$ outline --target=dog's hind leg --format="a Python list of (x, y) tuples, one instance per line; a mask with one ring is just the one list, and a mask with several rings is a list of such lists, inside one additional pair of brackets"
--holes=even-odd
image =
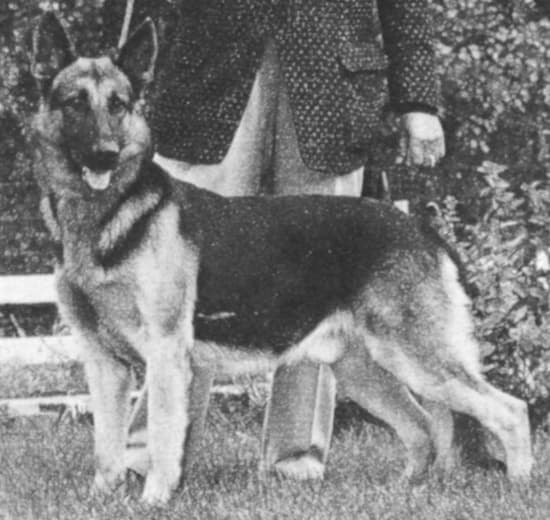
[[(440, 264), (442, 285), (447, 297), (447, 303), (444, 313), (443, 335), (440, 339), (441, 343), (435, 347), (434, 353), (440, 360), (442, 369), (440, 376), (445, 381), (431, 389), (436, 399), (454, 410), (474, 416), (479, 422), (500, 439), (505, 451), (508, 474), (510, 478), (525, 479), (529, 477), (532, 464), (530, 429), (526, 403), (497, 389), (485, 381), (481, 374), (479, 359), (479, 347), (473, 336), (473, 325), (469, 310), (469, 302), (457, 279), (457, 269), (448, 258), (443, 257)], [(427, 377), (426, 382), (432, 381)]]
[(362, 407), (392, 427), (405, 446), (407, 451), (408, 460), (404, 475), (414, 482), (419, 482), (425, 477), (429, 466), (433, 459), (434, 453), (434, 448), (431, 437), (431, 426), (430, 417), (412, 396), (408, 389), (391, 374), (372, 361), (365, 350), (360, 351), (357, 347), (354, 352), (348, 354), (333, 366), (338, 385), (339, 393), (350, 398)]
[(447, 405), (457, 411), (468, 414), (474, 417), (484, 426), (498, 437), (504, 447), (508, 474), (511, 479), (528, 479), (532, 465), (530, 430), (526, 403), (498, 390), (480, 378), (475, 376), (467, 378), (456, 378), (448, 380), (433, 389)]
[(498, 437), (505, 449), (508, 474), (511, 479), (528, 479), (532, 464), (530, 432), (526, 403), (498, 390), (482, 379), (481, 375), (469, 373), (465, 367), (449, 366), (435, 370), (435, 366), (443, 360), (439, 359), (429, 366), (424, 366), (417, 357), (402, 359), (399, 363), (385, 362), (392, 358), (399, 357), (399, 353), (394, 350), (393, 355), (380, 359), (387, 369), (393, 372), (399, 380), (423, 397), (436, 402), (452, 410), (473, 416), (486, 428)]
[(430, 400), (422, 399), (420, 401), (422, 406), (429, 414), (431, 418), (432, 430), (432, 437), (434, 441), (436, 452), (436, 458), (434, 462), (434, 469), (441, 474), (448, 474), (453, 468), (455, 464), (455, 453), (453, 448), (454, 430), (454, 418), (451, 410), (445, 405)]
[(132, 384), (132, 379), (129, 367), (116, 359), (98, 345), (90, 345), (85, 351), (85, 357), (84, 364), (90, 392), (94, 419), (95, 443), (94, 450), (95, 454), (96, 472), (94, 483), (95, 490), (101, 492), (111, 492), (122, 482), (125, 476), (126, 468), (124, 457), (128, 423), (130, 414), (130, 395)]
[(529, 475), (532, 463), (530, 432), (526, 403), (498, 390), (485, 381), (481, 374), (478, 345), (473, 336), (473, 324), (469, 309), (469, 301), (458, 281), (456, 267), (447, 256), (442, 256), (439, 265), (440, 273), (436, 276), (426, 277), (405, 294), (399, 294), (401, 301), (408, 302), (404, 312), (401, 307), (394, 307), (392, 316), (397, 316), (400, 326), (391, 328), (380, 326), (385, 317), (378, 315), (379, 321), (371, 320), (380, 330), (379, 334), (367, 334), (367, 345), (376, 360), (416, 393), (424, 398), (438, 402), (453, 410), (473, 416), (485, 427), (499, 438), (505, 450), (508, 473), (511, 478), (526, 479)]
[(464, 342), (474, 341), (464, 335), (456, 336), (457, 344), (451, 348), (444, 344), (445, 340), (441, 338), (441, 347), (426, 345), (420, 348), (402, 343), (399, 347), (394, 340), (381, 340), (373, 336), (368, 337), (368, 343), (384, 354), (376, 359), (385, 369), (393, 373), (396, 378), (422, 397), (455, 411), (473, 416), (485, 427), (498, 437), (505, 449), (509, 478), (528, 478), (532, 464), (530, 434), (526, 403), (496, 389), (484, 380), (478, 370), (474, 370), (475, 360), (468, 361), (464, 355), (471, 347)]

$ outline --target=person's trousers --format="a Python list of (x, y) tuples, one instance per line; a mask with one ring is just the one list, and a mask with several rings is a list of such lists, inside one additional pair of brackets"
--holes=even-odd
[[(288, 98), (279, 68), (275, 45), (271, 41), (267, 46), (261, 67), (257, 73), (249, 100), (226, 156), (221, 163), (212, 165), (192, 164), (157, 155), (154, 160), (174, 177), (226, 196), (245, 195), (262, 195), (315, 194), (360, 196), (364, 177), (362, 168), (344, 175), (335, 176), (309, 169), (301, 159)], [(335, 396), (335, 381), (329, 367), (303, 362), (297, 365), (280, 367), (274, 375), (271, 396), (266, 413), (262, 443), (261, 470), (270, 470), (282, 462), (295, 461), (282, 470), (290, 476), (300, 478), (321, 477), (328, 453), (332, 431)], [(317, 459), (316, 470), (312, 472), (302, 463), (304, 458)], [(204, 418), (204, 410), (195, 410), (196, 421), (200, 423)], [(190, 435), (200, 435), (201, 425), (191, 429)], [(196, 446), (196, 440), (190, 439), (186, 446)], [(208, 382), (196, 382), (208, 389)], [(135, 417), (140, 417), (143, 427), (143, 415), (138, 412)], [(134, 433), (140, 428), (134, 425)]]

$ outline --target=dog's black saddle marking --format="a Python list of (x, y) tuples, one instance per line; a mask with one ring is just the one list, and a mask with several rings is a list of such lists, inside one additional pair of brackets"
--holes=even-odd
[[(437, 244), (430, 240), (413, 225), (410, 218), (388, 205), (363, 199), (315, 196), (291, 197), (245, 197), (225, 198), (186, 184), (173, 183), (173, 191), (181, 211), (181, 234), (198, 246), (200, 261), (195, 321), (195, 336), (201, 340), (248, 348), (268, 350), (279, 353), (302, 339), (325, 318), (340, 308), (349, 309), (368, 280), (404, 249), (422, 255), (431, 250), (434, 265)], [(224, 320), (208, 320), (203, 317), (223, 312), (228, 314)]]

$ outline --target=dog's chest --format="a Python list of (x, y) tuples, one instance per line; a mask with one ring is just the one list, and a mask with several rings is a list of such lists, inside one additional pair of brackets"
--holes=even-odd
[(125, 328), (126, 335), (131, 336), (135, 345), (143, 345), (155, 337), (178, 334), (185, 325), (185, 316), (191, 312), (194, 299), (194, 279), (196, 275), (196, 263), (192, 249), (184, 243), (177, 229), (177, 209), (170, 206), (159, 214), (150, 226), (150, 230), (136, 254), (112, 273), (119, 272), (119, 278), (113, 291), (112, 303), (109, 307), (115, 311), (118, 302), (122, 302), (122, 308), (132, 310), (129, 314), (123, 313), (121, 322)]
[[(121, 357), (146, 357), (149, 346), (159, 337), (179, 333), (184, 324), (186, 313), (195, 296), (186, 279), (193, 278), (193, 253), (187, 249), (177, 230), (177, 209), (169, 205), (151, 221), (148, 231), (132, 255), (114, 267), (105, 269), (98, 265), (83, 267), (69, 284), (74, 288), (68, 299), (72, 300), (79, 299), (76, 305), (69, 300), (70, 306), (77, 311), (72, 313), (75, 320), (96, 333), (116, 350), (132, 350), (132, 356), (127, 353), (114, 352)], [(83, 314), (79, 309), (86, 309)]]

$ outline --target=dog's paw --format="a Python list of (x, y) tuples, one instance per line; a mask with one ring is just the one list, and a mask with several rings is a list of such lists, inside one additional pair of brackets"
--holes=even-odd
[(121, 488), (125, 481), (125, 471), (112, 471), (108, 472), (102, 471), (97, 471), (95, 475), (92, 490), (92, 495), (97, 496), (111, 495)]
[(173, 492), (177, 486), (168, 484), (168, 479), (156, 472), (150, 471), (146, 478), (145, 485), (141, 499), (142, 503), (148, 506), (155, 507), (162, 507), (168, 504)]
[(523, 457), (517, 458), (512, 462), (507, 465), (507, 475), (509, 479), (516, 484), (523, 485), (527, 485), (530, 481), (533, 464), (533, 460), (532, 455), (528, 454)]
[(296, 480), (323, 480), (325, 467), (324, 464), (312, 455), (308, 454), (299, 457), (295, 457), (282, 460), (276, 463), (273, 468), (274, 472), (280, 477)]
[(151, 464), (149, 453), (146, 447), (140, 447), (136, 448), (126, 448), (124, 459), (126, 468), (143, 477), (145, 477), (150, 468)]

